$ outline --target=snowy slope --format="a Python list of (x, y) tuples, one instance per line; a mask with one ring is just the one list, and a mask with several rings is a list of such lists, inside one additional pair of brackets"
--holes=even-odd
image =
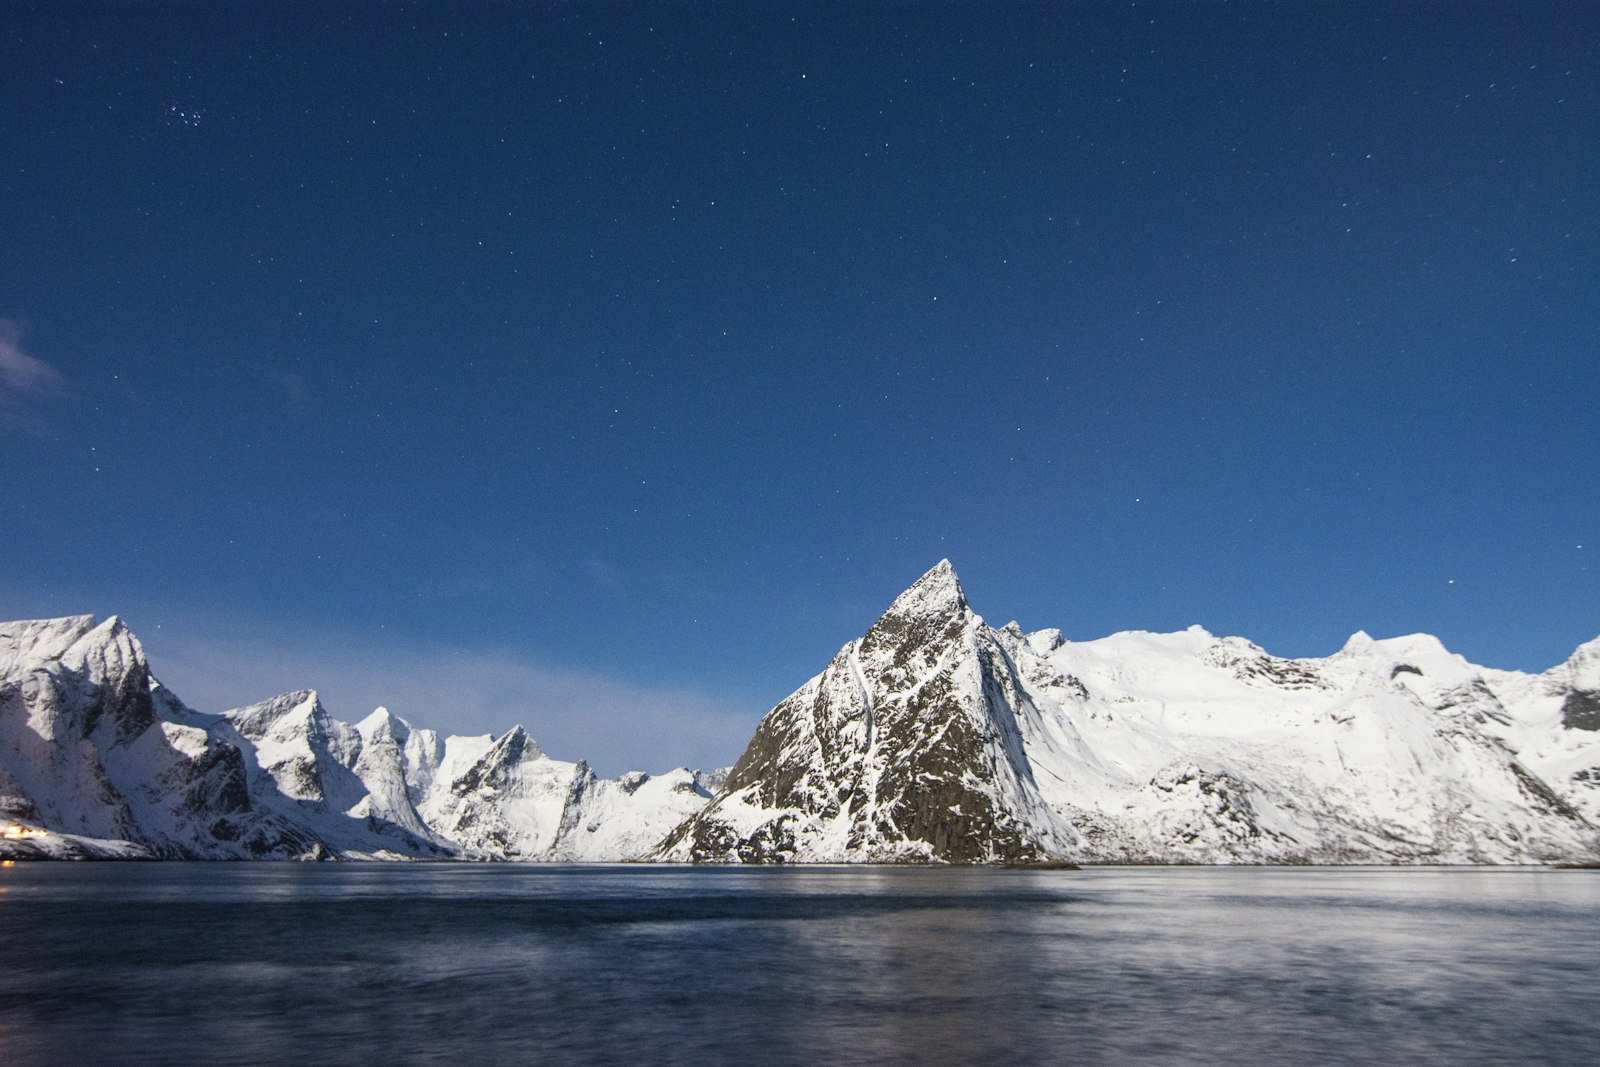
[(245, 755), (252, 797), (257, 804), (309, 829), (333, 854), (350, 857), (450, 859), (456, 852), (448, 842), (439, 840), (421, 820), (407, 791), (406, 748), (410, 726), (381, 708), (355, 727), (331, 717), (314, 691), (300, 691), (224, 713), (207, 723), (211, 732), (238, 747)]
[(584, 761), (573, 763), (547, 757), (519, 725), (499, 738), (451, 738), (422, 803), (422, 812), (439, 833), (472, 855), (488, 855), (502, 858), (569, 861), (613, 861), (640, 857), (661, 841), (668, 831), (703, 806), (722, 779), (682, 769), (654, 777), (637, 771), (614, 780), (599, 779)]
[(322, 845), (313, 833), (252, 803), (242, 750), (193, 723), (191, 714), (151, 677), (141, 644), (115, 616), (99, 624), (89, 615), (47, 621), (0, 624), (0, 855), (123, 855), (189, 857), (294, 857), (317, 854)]
[(119, 620), (81, 617), (0, 625), (0, 857), (372, 858), (618, 860), (638, 857), (704, 803), (721, 780), (681, 769), (655, 778), (637, 772), (615, 780), (599, 780), (587, 766), (549, 759), (518, 726), (501, 737), (448, 737), (414, 727), (381, 707), (355, 726), (333, 718), (313, 691), (295, 692), (217, 715), (190, 709), (152, 678), (141, 645)]
[[(1595, 853), (1595, 829), (1581, 817), (1568, 780), (1544, 781), (1550, 761), (1535, 757), (1532, 735), (1513, 745), (1497, 723), (1509, 713), (1495, 692), (1496, 674), (1474, 667), (1425, 634), (1377, 642), (1359, 633), (1340, 652), (1324, 659), (1281, 660), (1240, 638), (1218, 638), (1195, 627), (1179, 635), (1123, 634), (1074, 645), (1049, 632), (1010, 638), (1015, 661), (1038, 695), (1057, 709), (1055, 720), (1072, 726), (1107, 772), (1094, 778), (1072, 774), (1047, 736), (1030, 748), (1048, 798), (1082, 836), (1079, 854), (1089, 859), (1182, 862), (1527, 862), (1584, 858)], [(1591, 764), (1600, 760), (1593, 736), (1566, 738), (1567, 745), (1587, 745)]]
[(904, 593), (860, 641), (846, 645), (822, 673), (771, 712), (711, 805), (675, 831), (657, 855), (672, 860), (725, 861), (1031, 860), (1053, 858), (1111, 862), (1512, 863), (1595, 859), (1600, 814), (1600, 641), (1585, 645), (1568, 663), (1536, 677), (1475, 667), (1424, 634), (1376, 642), (1363, 633), (1326, 659), (1279, 659), (1240, 637), (1218, 638), (1197, 627), (1176, 634), (1122, 633), (1091, 642), (1066, 642), (1058, 632), (991, 628), (972, 612), (946, 560)]
[(685, 770), (600, 780), (586, 764), (550, 758), (520, 726), (498, 736), (444, 737), (379, 709), (355, 725), (336, 720), (310, 690), (215, 715), (190, 709), (152, 677), (141, 645), (118, 619), (73, 618), (0, 624), (0, 857), (431, 858), (610, 861), (638, 858), (720, 862), (1026, 862), (1058, 859), (1126, 862), (1505, 863), (1600, 859), (1600, 638), (1579, 648), (1567, 662), (1537, 676), (1475, 667), (1425, 634), (1376, 641), (1361, 632), (1324, 659), (1280, 659), (1240, 637), (1216, 637), (1198, 627), (1172, 634), (1131, 632), (1075, 643), (1053, 630), (994, 629), (972, 610), (948, 561), (941, 563), (894, 601), (883, 617), (763, 720), (744, 755), (724, 777)]

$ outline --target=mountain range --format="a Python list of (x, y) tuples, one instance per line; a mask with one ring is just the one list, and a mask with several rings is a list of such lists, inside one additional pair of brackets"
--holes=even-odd
[(1600, 855), (1600, 638), (1581, 646), (1568, 661), (1539, 675), (1474, 666), (1426, 634), (1377, 641), (1360, 632), (1328, 658), (1280, 659), (1241, 637), (1216, 637), (1198, 627), (1175, 633), (1126, 632), (1078, 643), (1055, 631), (990, 626), (973, 611), (949, 562), (942, 561), (896, 599), (871, 628), (764, 718), (732, 769), (598, 777), (585, 763), (551, 759), (519, 725), (500, 736), (445, 737), (379, 709), (354, 725), (333, 718), (311, 690), (216, 714), (192, 710), (153, 677), (140, 643), (119, 619), (84, 616), (0, 624), (0, 857), (543, 860), (547, 861), (1055, 863), (1591, 863)]

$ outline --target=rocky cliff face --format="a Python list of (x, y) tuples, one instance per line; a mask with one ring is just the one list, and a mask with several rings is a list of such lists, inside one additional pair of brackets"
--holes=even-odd
[(903, 594), (860, 640), (844, 647), (824, 671), (772, 711), (710, 805), (675, 830), (657, 854), (663, 859), (734, 862), (942, 861), (971, 862), (1073, 859), (1104, 862), (1427, 863), (1530, 862), (1595, 858), (1600, 814), (1600, 732), (1588, 728), (1587, 694), (1600, 688), (1600, 641), (1586, 645), (1566, 664), (1538, 677), (1474, 667), (1426, 635), (1377, 641), (1358, 633), (1341, 652), (1325, 659), (1283, 660), (1240, 638), (1217, 638), (1197, 627), (1177, 634), (1124, 633), (1093, 642), (1069, 643), (1056, 630), (1025, 634), (1014, 623), (996, 631), (973, 614), (948, 563), (941, 563)]
[(768, 714), (711, 806), (675, 832), (662, 853), (669, 858), (754, 862), (796, 860), (817, 862), (935, 860), (954, 862), (1027, 861), (1065, 854), (1074, 842), (1053, 822), (1025, 756), (1019, 717), (1035, 713), (1023, 698), (1000, 645), (970, 608), (953, 570), (945, 561), (899, 597), (862, 639), (842, 648), (824, 672)]

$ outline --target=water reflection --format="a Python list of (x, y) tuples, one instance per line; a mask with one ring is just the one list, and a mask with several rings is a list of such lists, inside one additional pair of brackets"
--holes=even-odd
[(14, 1064), (213, 1062), (440, 1063), (468, 1058), (512, 1062), (693, 1059), (708, 1063), (967, 1063), (993, 1060), (1106, 1063), (1489, 1063), (1535, 1058), (1547, 1063), (1591, 1063), (1594, 1043), (1585, 1025), (1600, 1011), (1600, 874), (1567, 870), (1396, 871), (1100, 869), (1076, 873), (980, 870), (596, 868), (227, 864), (20, 865), (0, 873), (0, 1062)]

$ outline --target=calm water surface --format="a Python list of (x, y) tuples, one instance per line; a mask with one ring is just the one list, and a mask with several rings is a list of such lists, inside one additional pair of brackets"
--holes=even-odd
[(1078, 872), (935, 869), (722, 869), (437, 865), (159, 864), (20, 864), (0, 869), (0, 1064), (314, 1064), (695, 1062), (707, 1064), (958, 1063), (1593, 1064), (1600, 1058), (1600, 872), (1547, 870), (1096, 869)]

